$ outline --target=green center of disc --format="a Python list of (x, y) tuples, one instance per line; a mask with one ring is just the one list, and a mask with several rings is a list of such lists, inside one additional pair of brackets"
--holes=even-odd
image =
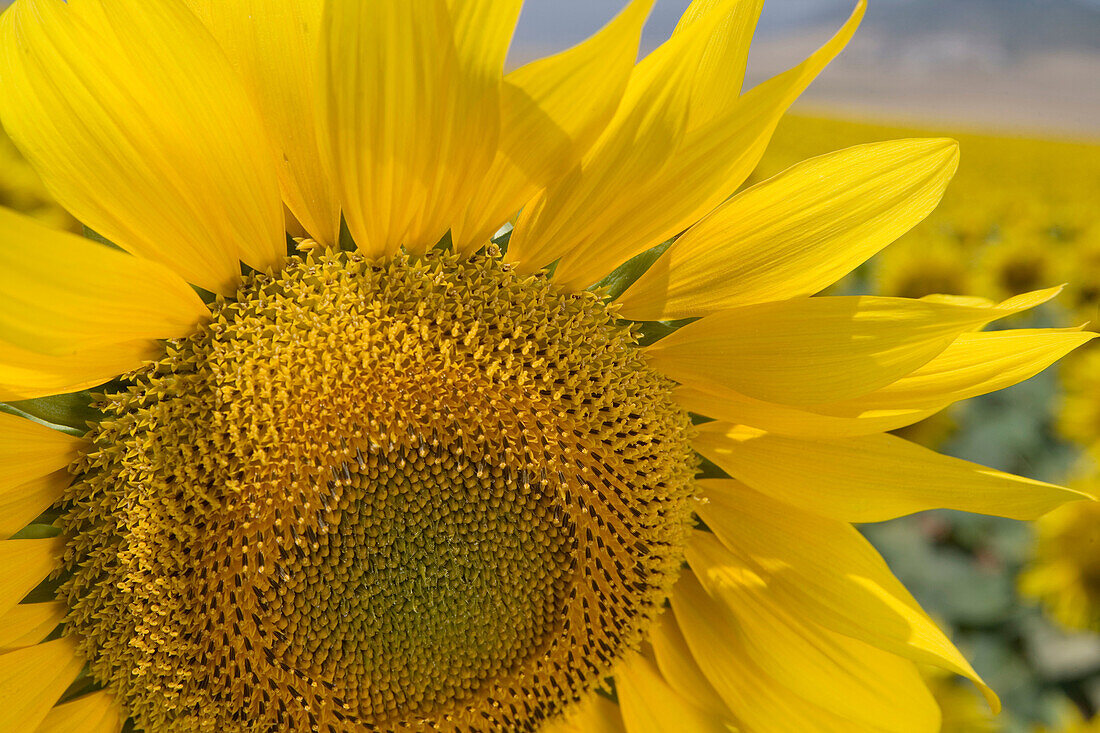
[(575, 542), (567, 518), (540, 486), (531, 486), (509, 470), (476, 465), (440, 449), (422, 456), (413, 451), (376, 460), (371, 454), (339, 467), (338, 524), (325, 527), (298, 552), (299, 566), (294, 572), (305, 577), (305, 588), (273, 583), (263, 603), (275, 618), (304, 617), (287, 640), (299, 670), (315, 666), (348, 694), (366, 703), (361, 710), (378, 720), (392, 713), (424, 713), (474, 696), (485, 681), (508, 674), (519, 664), (543, 651), (560, 626), (575, 566), (572, 555)]

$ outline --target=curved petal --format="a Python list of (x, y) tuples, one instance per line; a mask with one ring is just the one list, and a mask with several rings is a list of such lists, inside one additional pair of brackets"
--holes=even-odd
[(19, 604), (0, 617), (0, 654), (20, 648), (37, 644), (62, 622), (67, 612), (67, 606), (62, 602), (47, 602), (43, 603)]
[(502, 69), (511, 33), (519, 12), (520, 0), (409, 0), (405, 2), (362, 2), (358, 0), (333, 0), (327, 3), (322, 28), (321, 100), (323, 153), (330, 156), (348, 227), (362, 253), (370, 257), (396, 252), (401, 247), (420, 252), (437, 244), (458, 217), (494, 160), (498, 147)]
[(760, 85), (739, 98), (738, 102), (697, 128), (690, 128), (694, 82), (716, 28), (753, 3), (719, 3), (640, 64), (631, 80), (618, 114), (580, 165), (523, 212), (510, 241), (508, 259), (527, 272), (559, 259), (553, 276), (563, 289), (583, 289), (623, 262), (691, 226), (729, 196), (755, 167), (773, 130), (784, 111), (846, 43), (862, 17), (864, 5), (862, 0), (855, 13), (839, 34), (799, 66)]
[(777, 603), (787, 606), (829, 629), (918, 662), (935, 665), (967, 677), (980, 688), (995, 712), (1000, 706), (994, 693), (894, 576), (874, 547), (850, 524), (817, 515), (771, 499), (731, 480), (704, 480), (704, 499), (696, 511), (726, 549), (720, 552), (713, 543), (695, 543), (694, 552), (708, 566), (736, 565), (757, 576)]
[(209, 317), (209, 311), (197, 294), (180, 278), (163, 265), (136, 257), (72, 234), (49, 230), (28, 218), (0, 208), (0, 297), (6, 306), (0, 310), (0, 339), (19, 348), (51, 356), (71, 356), (76, 352), (141, 339), (167, 338), (191, 333), (199, 322)]
[(1077, 329), (1020, 329), (1014, 330), (962, 334), (938, 356), (913, 372), (884, 387), (856, 398), (798, 408), (754, 399), (717, 385), (680, 386), (675, 391), (675, 398), (682, 407), (694, 413), (783, 435), (807, 438), (839, 438), (891, 431), (926, 418), (957, 401), (992, 392), (1028, 379), (1097, 335)]
[(1057, 288), (993, 307), (960, 305), (921, 300), (865, 296), (803, 298), (753, 305), (716, 313), (685, 326), (646, 349), (645, 353), (652, 366), (685, 385), (725, 387), (759, 400), (802, 406), (830, 402), (862, 395), (889, 384), (920, 367), (945, 350), (961, 333), (1014, 313), (1057, 294)]
[(0, 341), (0, 401), (15, 401), (75, 392), (104, 384), (117, 376), (139, 368), (145, 363), (160, 358), (164, 353), (164, 347), (158, 341), (138, 340), (78, 351), (66, 356), (48, 356), (25, 350)]
[(663, 678), (671, 688), (698, 708), (732, 721), (734, 716), (697, 664), (672, 613), (666, 610), (651, 628), (649, 640), (653, 648), (654, 658)]
[(622, 715), (627, 733), (665, 733), (669, 731), (688, 731), (692, 733), (731, 733), (733, 729), (731, 723), (698, 708), (667, 685), (654, 663), (637, 652), (629, 652), (613, 671)]
[(670, 595), (673, 613), (694, 658), (710, 683), (731, 710), (735, 710), (744, 733), (788, 733), (792, 731), (811, 731), (815, 733), (852, 733), (852, 723), (794, 694), (758, 666), (745, 646), (745, 631), (722, 605), (711, 597), (690, 570), (685, 570)]
[(673, 393), (677, 403), (689, 412), (782, 435), (807, 438), (826, 438), (845, 437), (885, 432), (920, 421), (934, 414), (939, 409), (921, 409), (869, 410), (850, 417), (833, 415), (826, 413), (829, 403), (823, 406), (795, 407), (754, 399), (725, 388), (709, 385), (678, 386)]
[(1097, 334), (1074, 328), (1062, 329), (1021, 329), (963, 334), (937, 357), (912, 373), (881, 389), (850, 401), (828, 405), (830, 412), (845, 415), (867, 410), (887, 410), (905, 408), (937, 408), (949, 403), (996, 391), (1028, 379), (1054, 363), (1070, 352), (1096, 338)]
[(620, 712), (619, 706), (599, 694), (590, 694), (587, 700), (572, 706), (564, 718), (551, 723), (541, 729), (541, 733), (626, 733)]
[(24, 418), (0, 412), (0, 491), (5, 491), (44, 477), (68, 466), (86, 444), (84, 440), (49, 428)]
[(268, 133), (279, 154), (277, 168), (284, 202), (311, 238), (327, 246), (336, 245), (340, 227), (340, 207), (330, 172), (326, 168), (327, 159), (320, 155), (317, 130), (317, 57), (324, 0), (186, 0), (210, 30), (242, 77), (255, 102)]
[(6, 702), (0, 708), (0, 731), (35, 731), (65, 690), (75, 679), (84, 665), (84, 660), (78, 656), (75, 643), (70, 637), (63, 638), (13, 651), (0, 655), (0, 698)]
[(107, 690), (95, 692), (56, 706), (51, 709), (35, 733), (120, 733), (125, 721), (113, 694)]
[(72, 483), (73, 477), (65, 467), (44, 476), (13, 486), (8, 487), (0, 483), (0, 540), (11, 537), (61, 498), (66, 488)]
[(65, 539), (59, 536), (51, 539), (35, 540), (28, 539), (12, 540), (0, 540), (0, 616), (4, 616), (56, 568), (65, 545)]
[(848, 438), (805, 440), (772, 434), (742, 426), (716, 422), (701, 426), (695, 442), (696, 450), (734, 477), (766, 495), (828, 517), (851, 522), (878, 522), (933, 508), (947, 508), (1019, 519), (1033, 519), (1064, 503), (1089, 497), (1073, 490), (1017, 476), (944, 455), (889, 434), (868, 435)]
[[(745, 653), (765, 674), (790, 693), (850, 723), (852, 730), (937, 733), (940, 726), (939, 709), (912, 662), (854, 639), (829, 631), (801, 613), (802, 609), (779, 601), (765, 580), (740, 564), (711, 533), (695, 531), (687, 549), (687, 561), (702, 585), (733, 623), (722, 626), (736, 628)], [(684, 631), (689, 641), (700, 635), (690, 621)]]
[[(701, 53), (692, 86), (693, 88), (688, 128), (693, 130), (729, 111), (738, 101), (742, 89), (751, 42), (763, 5), (763, 0), (740, 0), (732, 13), (727, 14), (724, 22), (710, 35), (705, 48)], [(691, 26), (725, 4), (725, 0), (694, 0), (682, 15), (672, 35), (690, 32)]]
[(733, 197), (681, 236), (619, 300), (623, 317), (638, 320), (664, 320), (698, 316), (745, 305), (814, 294), (839, 279), (925, 218), (938, 204), (958, 164), (958, 144), (951, 140), (900, 140), (855, 147), (806, 161)]
[(133, 253), (165, 263), (189, 281), (213, 291), (232, 294), (240, 275), (239, 259), (261, 270), (278, 266), (285, 256), (285, 236), (273, 155), (255, 109), (217, 43), (182, 3), (135, 0), (84, 0), (72, 4), (56, 0), (19, 0), (0, 21), (0, 82), (5, 92), (0, 101), (1, 122), (59, 202), (95, 231)]
[(462, 216), (453, 226), (453, 240), (458, 251), (474, 252), (531, 197), (572, 168), (600, 134), (618, 106), (636, 59), (641, 30), (654, 0), (634, 0), (610, 24), (582, 44), (554, 56), (530, 63), (504, 76), (500, 149), (481, 186), (476, 189)]

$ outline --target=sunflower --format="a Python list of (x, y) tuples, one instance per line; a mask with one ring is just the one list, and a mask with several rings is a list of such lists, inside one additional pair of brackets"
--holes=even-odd
[[(634, 0), (601, 32), (569, 51), (502, 73), (519, 0), (191, 0), (19, 0), (0, 20), (0, 120), (54, 195), (97, 236), (81, 239), (0, 211), (0, 400), (16, 401), (0, 419), (0, 698), (0, 731), (117, 731), (125, 718), (144, 731), (936, 731), (940, 715), (915, 666), (926, 662), (975, 680), (995, 708), (997, 699), (852, 525), (941, 506), (1031, 519), (1079, 494), (942, 456), (886, 434), (963, 399), (1026, 379), (1092, 336), (1077, 330), (979, 332), (982, 325), (1050, 299), (1050, 290), (992, 303), (957, 298), (811, 297), (910, 228), (935, 206), (957, 164), (952, 140), (905, 140), (862, 146), (811, 160), (731, 197), (755, 166), (781, 114), (853, 34), (864, 8), (804, 63), (742, 94), (742, 75), (760, 1), (696, 0), (666, 43), (636, 64), (637, 43), (652, 0)], [(53, 406), (83, 404), (80, 419)]]
[(1066, 255), (1059, 252), (1055, 242), (1028, 227), (1005, 228), (997, 241), (986, 246), (977, 269), (978, 281), (975, 290), (988, 296), (1003, 298), (1029, 291), (1051, 284), (1056, 263)]
[(922, 232), (921, 236), (912, 235), (884, 252), (875, 260), (871, 277), (874, 293), (907, 298), (918, 298), (935, 294), (949, 294), (960, 295), (973, 292), (972, 282), (974, 278), (970, 270), (971, 253), (953, 238), (939, 233)]
[(1020, 589), (1022, 594), (1039, 600), (1048, 614), (1069, 629), (1100, 630), (1100, 509), (1100, 505), (1088, 501), (1069, 503), (1043, 517), (1037, 524), (1037, 535), (1032, 558), (1020, 576)]
[(958, 678), (937, 667), (921, 666), (921, 672), (941, 711), (942, 719), (940, 733), (997, 733), (1003, 729), (997, 719), (993, 717), (973, 688), (967, 688), (957, 682)]
[(1066, 710), (1062, 713), (1060, 722), (1055, 727), (1035, 726), (1033, 733), (1097, 733), (1100, 729), (1100, 716), (1094, 716), (1087, 719), (1083, 717), (1080, 711), (1067, 705)]
[(1100, 454), (1100, 351), (1091, 348), (1078, 353), (1061, 367), (1060, 378), (1062, 388), (1057, 415), (1057, 427), (1062, 437), (1081, 446), (1094, 461)]

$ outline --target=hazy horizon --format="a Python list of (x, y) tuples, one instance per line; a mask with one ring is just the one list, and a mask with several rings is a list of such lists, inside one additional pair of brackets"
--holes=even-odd
[[(1100, 138), (1100, 6), (1100, 0), (872, 0), (862, 27), (849, 47), (811, 87), (800, 104), (851, 115), (919, 122), (961, 123), (973, 127), (987, 126)], [(854, 7), (856, 0), (770, 0), (766, 1), (749, 62), (749, 84), (793, 66), (837, 29)], [(526, 0), (509, 57), (510, 68), (569, 47), (594, 33), (626, 5), (627, 0)], [(657, 0), (643, 35), (641, 53), (646, 53), (667, 38), (690, 0)]]

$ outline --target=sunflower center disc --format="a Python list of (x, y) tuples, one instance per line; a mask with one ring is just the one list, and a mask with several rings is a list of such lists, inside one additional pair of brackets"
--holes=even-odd
[(372, 262), (347, 253), (294, 257), (281, 274), (249, 276), (234, 299), (215, 303), (212, 320), (191, 337), (171, 343), (166, 357), (131, 376), (128, 388), (107, 396), (91, 448), (78, 464), (66, 529), (73, 536), (61, 593), (71, 608), (69, 622), (100, 681), (111, 686), (141, 729), (163, 731), (533, 730), (598, 684), (626, 649), (638, 643), (678, 574), (690, 513), (694, 467), (687, 416), (672, 401), (670, 383), (647, 368), (628, 328), (621, 327), (596, 295), (559, 293), (544, 276), (519, 276), (494, 252), (465, 259), (437, 252), (414, 260), (403, 256)]

